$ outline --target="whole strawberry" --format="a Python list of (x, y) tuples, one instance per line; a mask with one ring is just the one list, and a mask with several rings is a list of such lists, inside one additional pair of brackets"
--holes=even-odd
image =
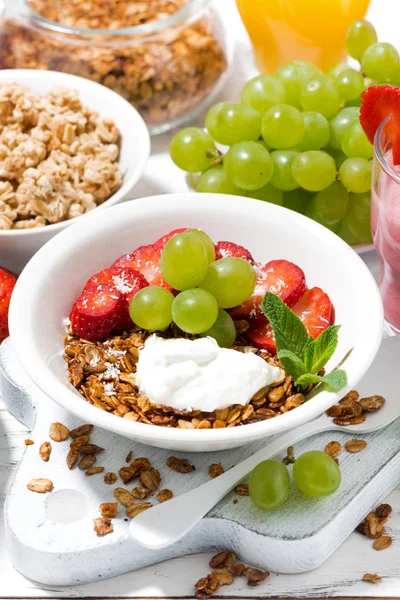
[(11, 296), (17, 279), (15, 275), (0, 267), (0, 343), (9, 336), (8, 321), (8, 313)]

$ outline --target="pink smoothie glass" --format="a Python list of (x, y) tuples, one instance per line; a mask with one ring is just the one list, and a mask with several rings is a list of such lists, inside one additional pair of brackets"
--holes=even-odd
[(372, 175), (371, 206), (371, 222), (372, 234), (375, 246), (380, 261), (379, 288), (382, 296), (385, 318), (392, 334), (400, 334), (400, 165), (394, 165), (392, 157), (392, 144), (390, 130), (390, 116), (381, 123), (376, 133), (374, 143), (374, 153)]

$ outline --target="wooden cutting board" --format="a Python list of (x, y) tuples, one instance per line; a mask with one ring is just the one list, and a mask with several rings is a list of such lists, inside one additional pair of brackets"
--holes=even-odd
[[(70, 443), (52, 443), (53, 450), (48, 464), (42, 461), (38, 453), (40, 444), (47, 440), (50, 423), (58, 421), (71, 428), (81, 424), (76, 418), (47, 398), (30, 380), (18, 362), (10, 341), (6, 340), (0, 347), (0, 385), (1, 393), (11, 413), (33, 432), (26, 435), (35, 441), (34, 445), (27, 447), (8, 494), (5, 509), (9, 551), (12, 563), (24, 576), (48, 585), (76, 585), (111, 577), (177, 556), (214, 549), (231, 548), (245, 562), (274, 572), (297, 573), (314, 569), (326, 560), (372, 508), (379, 503), (400, 480), (400, 418), (381, 432), (362, 436), (368, 441), (368, 447), (359, 454), (342, 453), (339, 458), (343, 484), (334, 496), (319, 499), (305, 498), (293, 487), (288, 501), (276, 512), (264, 513), (255, 508), (248, 498), (230, 494), (213, 509), (191, 533), (175, 545), (160, 551), (150, 551), (135, 544), (129, 536), (129, 523), (122, 507), (113, 521), (114, 533), (98, 538), (93, 529), (93, 519), (99, 516), (98, 505), (103, 502), (114, 501), (113, 489), (118, 486), (125, 487), (119, 479), (115, 485), (106, 485), (101, 474), (88, 477), (80, 469), (68, 470), (65, 462)], [(107, 431), (94, 428), (91, 441), (105, 448), (96, 464), (116, 473), (125, 463), (125, 456), (132, 450), (133, 457), (146, 456), (160, 470), (163, 488), (169, 488), (176, 496), (208, 480), (209, 465), (219, 461), (226, 470), (261, 447), (263, 442), (240, 448), (216, 453), (177, 454), (195, 464), (196, 470), (188, 474), (175, 473), (164, 464), (171, 452), (136, 443)], [(311, 449), (324, 449), (326, 443), (335, 439), (342, 443), (356, 436), (345, 433), (326, 432), (295, 445), (295, 454)], [(363, 396), (379, 392), (379, 353), (373, 367), (358, 387)], [(53, 481), (54, 489), (50, 494), (34, 494), (26, 488), (27, 481), (43, 476)], [(394, 365), (400, 356), (400, 338), (389, 338), (381, 343), (393, 345)], [(395, 369), (392, 390), (389, 401), (400, 401)]]

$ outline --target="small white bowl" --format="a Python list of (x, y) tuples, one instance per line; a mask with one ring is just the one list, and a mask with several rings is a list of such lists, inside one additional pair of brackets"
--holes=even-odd
[[(17, 69), (13, 70), (0, 70), (0, 84), (8, 82), (15, 82), (25, 86), (40, 94), (57, 87), (64, 87), (70, 89), (77, 90), (84, 105), (103, 116), (113, 120), (121, 133), (121, 148), (119, 162), (119, 166), (123, 175), (123, 183), (120, 189), (107, 200), (94, 210), (106, 208), (122, 201), (130, 192), (141, 176), (150, 154), (150, 137), (146, 124), (136, 109), (122, 97), (108, 88), (84, 78), (73, 75), (53, 71)], [(36, 251), (55, 235), (77, 221), (87, 218), (90, 213), (58, 223), (38, 228), (23, 230), (0, 230), (0, 266), (5, 267), (19, 273)]]
[(280, 258), (291, 260), (304, 269), (309, 287), (320, 286), (330, 297), (334, 305), (337, 323), (341, 324), (338, 347), (327, 368), (336, 366), (350, 349), (355, 348), (345, 363), (348, 379), (348, 387), (341, 391), (339, 397), (356, 386), (374, 359), (381, 341), (383, 321), (382, 304), (377, 286), (365, 263), (345, 242), (321, 225), (295, 212), (272, 204), (236, 196), (186, 193), (157, 196), (133, 201), (108, 210), (106, 220), (102, 214), (93, 214), (90, 220), (76, 224), (53, 239), (34, 256), (19, 278), (12, 297), (9, 318), (11, 338), (20, 361), (36, 385), (52, 399), (87, 422), (153, 446), (182, 451), (212, 451), (239, 446), (300, 425), (315, 418), (338, 400), (338, 394), (323, 391), (296, 409), (269, 420), (233, 428), (192, 430), (160, 427), (134, 422), (107, 413), (89, 404), (68, 381), (66, 365), (63, 358), (63, 321), (88, 278), (96, 272), (111, 265), (115, 259), (141, 245), (152, 243), (167, 232), (180, 227), (195, 227), (205, 229), (214, 240), (229, 240), (247, 247), (256, 259), (263, 262)]

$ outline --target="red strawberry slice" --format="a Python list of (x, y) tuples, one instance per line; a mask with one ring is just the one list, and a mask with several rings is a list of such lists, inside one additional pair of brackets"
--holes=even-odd
[(360, 110), (360, 122), (366, 135), (371, 143), (373, 143), (375, 134), (379, 126), (386, 117), (392, 116), (386, 128), (392, 143), (392, 147), (393, 161), (395, 165), (400, 164), (400, 88), (389, 85), (382, 85), (380, 86), (371, 86), (362, 93), (362, 104)]
[(306, 285), (304, 272), (295, 264), (286, 260), (281, 259), (271, 261), (263, 266), (256, 269), (257, 275), (257, 282), (253, 293), (251, 297), (238, 307), (234, 307), (230, 312), (232, 318), (236, 319), (259, 315), (262, 314), (261, 309), (261, 302), (266, 292), (271, 292), (277, 295), (289, 306), (293, 306), (301, 297), (305, 291)]
[(9, 336), (8, 323), (8, 313), (11, 296), (17, 280), (17, 277), (12, 273), (0, 267), (0, 343)]
[(149, 285), (142, 273), (135, 269), (115, 267), (104, 270), (96, 274), (89, 279), (84, 289), (99, 286), (104, 284), (108, 284), (114, 287), (121, 293), (125, 300), (126, 310), (120, 325), (121, 329), (132, 327), (132, 321), (129, 315), (129, 304), (134, 295), (141, 289)]
[(272, 326), (264, 315), (258, 315), (258, 316), (251, 318), (249, 322), (249, 328), (246, 333), (252, 343), (259, 348), (265, 349), (274, 354), (276, 353), (276, 348)]
[(163, 249), (168, 241), (175, 235), (181, 233), (182, 233), (188, 230), (188, 228), (178, 228), (168, 233), (160, 238), (156, 243), (156, 245), (159, 245)]
[(319, 288), (315, 287), (307, 290), (299, 301), (292, 309), (295, 314), (298, 315), (303, 322), (308, 332), (312, 337), (317, 338), (328, 326), (332, 324), (334, 314), (332, 304), (328, 295)]
[(159, 264), (163, 247), (157, 243), (139, 247), (133, 253), (124, 255), (122, 256), (113, 263), (112, 267), (127, 268), (138, 270), (143, 274), (149, 285), (161, 286), (170, 290), (172, 289), (165, 281), (162, 277)]
[(92, 342), (101, 340), (111, 333), (114, 329), (118, 328), (126, 310), (126, 301), (122, 294), (113, 286), (106, 283), (91, 287), (86, 287), (73, 306), (70, 315), (72, 329), (74, 333), (84, 339)]
[(215, 245), (216, 260), (227, 257), (231, 257), (240, 258), (248, 262), (253, 265), (256, 264), (250, 252), (245, 248), (243, 246), (226, 241), (218, 241)]

